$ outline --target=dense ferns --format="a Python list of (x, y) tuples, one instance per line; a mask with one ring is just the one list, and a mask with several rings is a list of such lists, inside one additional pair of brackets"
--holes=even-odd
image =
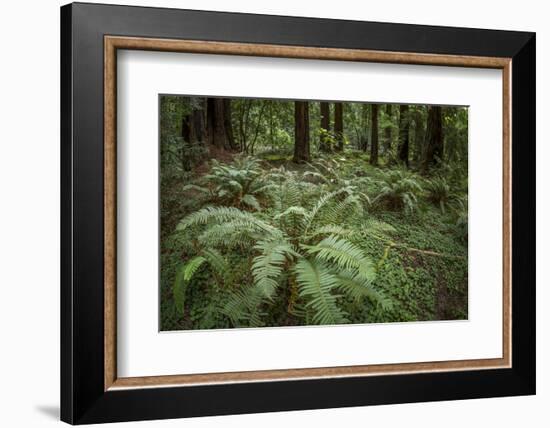
[(404, 171), (380, 172), (377, 179), (350, 172), (342, 174), (337, 161), (329, 160), (308, 164), (305, 171), (291, 171), (284, 168), (266, 168), (257, 159), (245, 158), (230, 164), (215, 163), (208, 174), (184, 189), (201, 200), (203, 206), (184, 217), (176, 227), (175, 240), (184, 244), (182, 263), (178, 266), (173, 286), (173, 296), (177, 311), (182, 315), (187, 312), (186, 298), (198, 274), (202, 275), (202, 287), (206, 283), (216, 297), (209, 303), (209, 311), (225, 316), (231, 326), (268, 326), (267, 313), (278, 311), (280, 323), (285, 324), (285, 318), (299, 324), (336, 324), (350, 322), (346, 307), (366, 301), (383, 311), (392, 307), (392, 299), (376, 285), (377, 269), (384, 260), (373, 260), (366, 250), (367, 238), (375, 238), (382, 250), (392, 247), (392, 234), (396, 231), (391, 225), (374, 219), (368, 211), (382, 205), (387, 209), (413, 211), (423, 190), (420, 179)]

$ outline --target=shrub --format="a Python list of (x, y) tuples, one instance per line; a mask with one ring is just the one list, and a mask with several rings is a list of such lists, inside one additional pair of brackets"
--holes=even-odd
[(390, 210), (403, 210), (407, 213), (413, 212), (417, 207), (417, 196), (422, 190), (419, 180), (411, 173), (405, 170), (399, 169), (381, 173), (382, 179), (378, 181), (378, 187), (376, 195), (373, 200), (373, 204), (377, 205), (381, 205)]
[[(300, 180), (299, 174), (277, 169), (268, 175), (273, 181), (278, 180), (272, 208), (267, 213), (249, 212), (235, 206), (220, 206), (206, 207), (183, 218), (177, 228), (182, 234), (192, 231), (198, 252), (178, 268), (173, 290), (179, 311), (185, 311), (185, 295), (195, 273), (207, 266), (212, 275), (214, 285), (224, 297), (220, 299), (220, 311), (226, 315), (234, 326), (264, 326), (265, 309), (283, 301), (290, 315), (317, 324), (335, 324), (347, 322), (348, 315), (339, 302), (346, 296), (357, 301), (367, 298), (384, 309), (390, 306), (390, 301), (375, 287), (376, 267), (360, 245), (361, 234), (375, 227), (378, 234), (382, 229), (379, 222), (365, 222), (361, 194), (352, 186), (318, 194), (311, 190), (311, 184)], [(239, 281), (225, 273), (231, 270), (229, 261), (237, 259), (247, 263), (250, 281)]]
[(428, 193), (428, 200), (434, 204), (439, 206), (443, 214), (451, 198), (451, 191), (450, 187), (448, 183), (443, 177), (438, 176), (426, 181), (425, 189)]

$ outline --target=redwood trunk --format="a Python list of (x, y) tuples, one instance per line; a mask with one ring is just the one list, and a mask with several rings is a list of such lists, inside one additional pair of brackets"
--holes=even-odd
[(336, 142), (336, 147), (338, 151), (342, 151), (344, 147), (343, 123), (343, 103), (335, 103), (334, 131)]
[(443, 156), (443, 140), (442, 117), (442, 108), (439, 106), (432, 106), (428, 108), (428, 113), (425, 148), (425, 153), (423, 165), (423, 172), (427, 172), (430, 167), (431, 166), (435, 165), (441, 161)]
[(231, 99), (225, 98), (223, 101), (224, 113), (223, 111), (224, 117), (224, 124), (228, 142), (230, 149), (236, 149), (238, 148), (234, 138), (232, 120)]
[(308, 161), (310, 160), (309, 128), (309, 110), (308, 103), (303, 101), (295, 101), (295, 133), (294, 156), (293, 160), (298, 163)]
[(391, 104), (387, 104), (385, 110), (386, 114), (389, 118), (389, 122), (384, 131), (385, 137), (385, 153), (389, 153), (392, 147), (392, 127), (391, 122), (393, 110)]
[(221, 98), (208, 98), (207, 103), (207, 121), (208, 143), (213, 146), (230, 150), (233, 148), (232, 143), (233, 139), (232, 128), (228, 129), (227, 124), (226, 101)]
[(379, 105), (375, 104), (371, 106), (371, 142), (370, 161), (371, 165), (378, 165), (378, 153), (379, 149), (378, 130), (378, 115)]
[(398, 158), (400, 163), (405, 164), (408, 168), (409, 164), (409, 105), (400, 105), (399, 132), (399, 137)]
[(328, 141), (328, 135), (330, 131), (330, 107), (328, 102), (320, 102), (320, 127), (322, 131), (320, 138), (320, 143), (319, 147), (321, 151), (330, 151), (330, 145)]

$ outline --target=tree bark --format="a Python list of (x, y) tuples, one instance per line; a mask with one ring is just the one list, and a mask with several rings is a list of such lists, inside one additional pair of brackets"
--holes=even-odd
[(234, 138), (233, 127), (232, 123), (232, 119), (231, 98), (223, 98), (224, 116), (224, 124), (228, 141), (229, 147), (234, 150), (238, 149), (237, 145)]
[(326, 152), (330, 150), (330, 145), (328, 141), (328, 135), (330, 131), (330, 107), (328, 102), (320, 102), (320, 127), (322, 131), (320, 136), (319, 149)]
[(423, 145), (425, 138), (425, 130), (422, 111), (423, 106), (417, 106), (415, 110), (414, 119), (415, 126), (414, 149), (414, 154), (413, 158), (416, 165), (417, 165), (421, 162), (424, 147)]
[(208, 143), (213, 146), (229, 150), (233, 150), (234, 142), (232, 132), (232, 125), (229, 130), (227, 127), (228, 115), (226, 112), (225, 100), (221, 98), (207, 98), (207, 121)]
[(379, 107), (376, 103), (371, 106), (371, 140), (370, 163), (372, 165), (378, 165), (378, 153), (379, 149), (378, 132), (378, 113)]
[(391, 124), (393, 109), (391, 104), (387, 104), (385, 108), (385, 112), (389, 119), (389, 122), (384, 131), (385, 137), (385, 153), (389, 153), (392, 147), (392, 126)]
[(342, 151), (344, 147), (343, 122), (343, 103), (335, 103), (334, 131), (336, 142), (336, 148), (338, 151)]
[(370, 110), (368, 104), (361, 104), (361, 120), (360, 122), (362, 127), (360, 140), (359, 143), (359, 149), (365, 152), (367, 151), (369, 142), (369, 132), (368, 132), (370, 125)]
[(410, 123), (409, 118), (409, 105), (400, 104), (399, 133), (399, 137), (398, 158), (399, 162), (406, 165), (408, 168), (409, 164), (409, 127)]
[(198, 107), (193, 108), (191, 112), (182, 117), (182, 130), (181, 134), (184, 141), (190, 144), (204, 143), (206, 135), (204, 106), (200, 106), (202, 99), (193, 100), (195, 104), (198, 104)]
[(425, 154), (423, 162), (423, 172), (427, 173), (430, 167), (439, 163), (443, 157), (443, 145), (442, 108), (439, 106), (432, 106), (428, 108), (428, 114), (425, 144)]
[(310, 160), (309, 128), (309, 109), (308, 102), (300, 101), (295, 101), (295, 128), (294, 161), (299, 163)]

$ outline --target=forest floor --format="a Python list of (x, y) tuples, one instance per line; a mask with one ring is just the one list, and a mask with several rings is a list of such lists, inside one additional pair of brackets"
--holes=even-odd
[[(391, 308), (384, 308), (368, 303), (344, 302), (351, 323), (397, 322), (468, 319), (468, 261), (467, 238), (457, 230), (457, 215), (453, 210), (430, 200), (430, 195), (423, 186), (425, 179), (417, 173), (408, 173), (407, 179), (416, 180), (421, 186), (414, 193), (411, 210), (389, 204), (371, 204), (365, 212), (365, 217), (392, 226), (392, 231), (382, 237), (366, 238), (362, 243), (363, 250), (376, 264), (376, 287), (384, 292), (392, 302)], [(174, 247), (174, 232), (181, 219), (205, 205), (199, 194), (191, 192), (184, 186), (190, 182), (198, 181), (210, 171), (210, 163), (203, 163), (185, 180), (175, 178), (162, 184), (161, 254), (161, 330), (178, 330), (196, 328), (209, 328), (232, 327), (215, 315), (204, 315), (207, 306), (211, 306), (210, 297), (205, 298), (204, 289), (198, 286), (187, 291), (186, 304), (193, 309), (180, 313), (175, 308), (173, 293), (173, 284), (178, 264), (182, 261), (182, 250)], [(374, 167), (369, 164), (366, 155), (346, 152), (330, 155), (328, 161), (338, 165), (335, 172), (346, 185), (351, 185), (360, 178), (367, 183), (364, 191), (375, 201), (381, 185), (387, 178), (391, 167)], [(265, 173), (278, 167), (303, 175), (320, 173), (318, 167), (308, 163), (298, 164), (292, 162), (290, 156), (269, 153), (257, 156)], [(232, 156), (224, 153), (216, 157), (224, 164), (231, 164)], [(301, 324), (290, 316), (276, 325), (293, 325)], [(205, 322), (204, 317), (211, 319)]]

